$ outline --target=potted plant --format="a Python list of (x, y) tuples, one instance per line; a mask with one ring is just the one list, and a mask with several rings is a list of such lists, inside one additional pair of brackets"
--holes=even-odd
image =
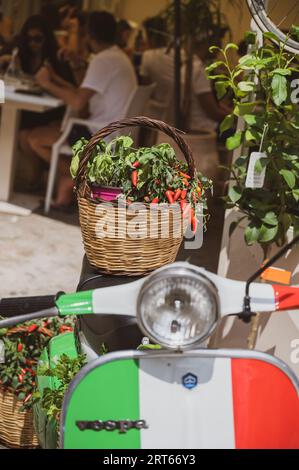
[[(292, 227), (296, 235), (299, 231), (299, 216), (298, 212), (299, 192), (299, 150), (298, 146), (299, 130), (299, 111), (297, 102), (292, 101), (293, 90), (291, 80), (299, 71), (296, 65), (296, 56), (285, 52), (283, 43), (278, 47), (267, 39), (274, 39), (272, 33), (265, 33), (265, 46), (253, 48), (252, 52), (241, 58), (237, 65), (233, 65), (228, 54), (229, 50), (239, 48), (230, 42), (224, 49), (212, 46), (211, 50), (221, 54), (222, 58), (209, 66), (207, 70), (217, 89), (220, 98), (230, 91), (233, 95), (234, 107), (233, 112), (225, 118), (221, 126), (222, 132), (235, 126), (237, 118), (244, 122), (244, 130), (237, 130), (235, 134), (227, 139), (226, 145), (229, 150), (234, 150), (243, 145), (247, 151), (232, 164), (231, 171), (232, 184), (229, 189), (227, 203), (229, 208), (236, 207), (243, 216), (232, 226), (233, 230), (240, 221), (247, 221), (244, 234), (247, 245), (260, 244), (264, 254), (262, 261), (268, 257), (270, 248), (274, 244), (281, 246), (286, 243), (288, 230)], [(262, 158), (257, 158), (253, 168), (248, 167), (253, 150), (259, 150), (263, 154)], [(251, 169), (255, 178), (259, 176), (264, 180), (255, 187), (248, 181), (248, 173)], [(251, 42), (255, 36), (253, 32), (250, 36)], [(222, 69), (220, 74), (216, 71), (220, 66)]]
[[(264, 34), (264, 46), (257, 46), (254, 33), (250, 33), (247, 37), (253, 49), (234, 66), (230, 58), (229, 51), (237, 48), (236, 44), (229, 44), (223, 49), (214, 46), (212, 50), (222, 57), (207, 68), (210, 78), (214, 81), (220, 97), (231, 92), (234, 102), (234, 108), (232, 113), (226, 117), (221, 126), (222, 132), (234, 126), (238, 118), (243, 125), (226, 141), (227, 149), (234, 150), (244, 146), (244, 154), (232, 163), (230, 185), (227, 200), (227, 207), (231, 209), (226, 216), (232, 221), (229, 232), (230, 240), (227, 233), (223, 234), (225, 242), (219, 264), (219, 270), (222, 275), (245, 280), (280, 246), (299, 232), (299, 150), (298, 146), (299, 132), (299, 113), (298, 104), (294, 100), (293, 78), (297, 78), (299, 70), (296, 63), (296, 56), (286, 52), (283, 44), (271, 33)], [(262, 321), (268, 325), (260, 328), (259, 348), (270, 349), (274, 346), (271, 333), (278, 329), (277, 316), (273, 315)], [(294, 276), (299, 270), (299, 250), (295, 248), (278, 266), (291, 271)], [(243, 346), (237, 338), (244, 338), (240, 331), (249, 331), (237, 321), (233, 323), (239, 325), (239, 331), (234, 330), (236, 342), (232, 339), (233, 331), (229, 334), (226, 324), (227, 340), (230, 336), (230, 345)], [(291, 313), (288, 314), (289, 328), (286, 319), (285, 330), (289, 329), (293, 335), (297, 332)], [(287, 347), (280, 355), (287, 362), (291, 356)], [(295, 275), (292, 282), (298, 282)]]
[(52, 337), (56, 335), (71, 330), (72, 326), (70, 322), (64, 323), (56, 319), (25, 323), (23, 326), (8, 329), (0, 330), (0, 348), (1, 352), (0, 375), (0, 442), (7, 447), (21, 447), (19, 448), (37, 447), (38, 443), (33, 426), (33, 419), (32, 408), (34, 401), (33, 393), (34, 393), (38, 362), (41, 352), (45, 348)]

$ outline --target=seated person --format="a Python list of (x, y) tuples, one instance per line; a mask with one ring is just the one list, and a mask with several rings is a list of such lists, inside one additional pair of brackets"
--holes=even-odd
[[(185, 115), (189, 115), (190, 122), (185, 126), (192, 131), (196, 131), (202, 129), (216, 131), (218, 126), (231, 111), (226, 105), (217, 101), (212, 89), (211, 83), (206, 75), (205, 68), (205, 63), (209, 55), (210, 40), (205, 34), (196, 42), (195, 49), (195, 53), (193, 61), (193, 66), (192, 89), (189, 113), (185, 113)], [(185, 84), (186, 65), (183, 68), (183, 81)]]
[[(80, 88), (56, 83), (56, 77), (52, 70), (45, 66), (36, 74), (36, 80), (43, 89), (62, 100), (75, 111), (82, 112), (88, 108), (88, 117), (91, 121), (96, 122), (100, 128), (122, 117), (129, 98), (137, 85), (134, 69), (129, 59), (121, 49), (115, 45), (117, 24), (113, 15), (107, 12), (101, 12), (97, 11), (90, 14), (88, 22), (89, 45), (95, 55), (91, 61), (85, 77)], [(45, 161), (50, 161), (51, 148), (60, 135), (60, 125), (37, 128), (28, 135), (28, 143), (32, 151)], [(64, 206), (70, 204), (72, 200), (72, 183), (69, 170), (70, 160), (60, 158), (60, 178), (55, 206)], [(68, 141), (72, 145), (81, 137), (91, 137), (90, 129), (81, 127), (78, 129), (74, 128)]]
[(129, 43), (134, 29), (132, 25), (128, 21), (124, 20), (120, 20), (118, 23), (117, 28), (117, 45), (128, 54), (129, 57), (133, 56), (132, 55), (132, 50), (129, 49)]
[[(160, 17), (154, 17), (146, 20), (143, 24), (147, 34), (149, 49), (144, 52), (142, 56), (142, 60), (140, 69), (141, 83), (146, 84), (151, 83), (155, 83), (156, 87), (153, 94), (153, 99), (166, 107), (170, 106), (173, 91), (174, 79), (174, 55), (172, 49), (170, 52), (167, 48), (167, 38), (168, 38), (166, 21)], [(160, 117), (155, 115), (154, 109), (149, 109), (148, 112), (150, 117), (156, 118)], [(166, 111), (165, 118), (169, 118), (170, 111)]]
[[(15, 66), (16, 72), (29, 78), (34, 76), (43, 65), (47, 63), (51, 66), (57, 77), (72, 83), (73, 77), (70, 66), (65, 62), (57, 58), (58, 48), (53, 32), (48, 27), (46, 20), (41, 15), (33, 15), (24, 24), (20, 33), (14, 40), (9, 51), (16, 48), (18, 52), (15, 62)], [(64, 107), (41, 114), (30, 112), (23, 112), (21, 120), (21, 129), (31, 129), (37, 126), (45, 125), (54, 120), (60, 120), (64, 112)], [(10, 62), (12, 56), (8, 55), (6, 62)], [(3, 51), (5, 57), (6, 57), (5, 51)]]

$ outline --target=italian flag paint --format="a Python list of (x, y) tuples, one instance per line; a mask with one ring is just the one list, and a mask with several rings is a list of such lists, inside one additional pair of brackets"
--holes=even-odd
[[(114, 360), (91, 370), (79, 381), (65, 403), (64, 434), (64, 448), (101, 449), (151, 449), (274, 448), (299, 448), (299, 401), (297, 392), (289, 378), (277, 367), (262, 361), (253, 359), (208, 358), (185, 357), (177, 358), (161, 358)], [(147, 427), (140, 429), (132, 428), (120, 434), (119, 428), (97, 430), (91, 429), (79, 430), (78, 422), (98, 427), (115, 427), (124, 421), (135, 423), (145, 422)]]

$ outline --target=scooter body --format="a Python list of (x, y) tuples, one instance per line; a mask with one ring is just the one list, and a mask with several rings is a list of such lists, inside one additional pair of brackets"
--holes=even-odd
[[(299, 448), (299, 380), (287, 365), (273, 356), (255, 351), (207, 349), (206, 341), (213, 330), (212, 326), (200, 344), (187, 348), (165, 348), (158, 350), (132, 350), (119, 350), (100, 356), (85, 338), (84, 328), (51, 339), (47, 350), (42, 353), (41, 362), (54, 366), (61, 354), (68, 354), (71, 358), (86, 352), (88, 361), (71, 383), (64, 399), (59, 434), (60, 447), (67, 449), (94, 449), (233, 448)], [(140, 279), (125, 285), (85, 291), (69, 296), (60, 296), (56, 303), (57, 310), (61, 316), (73, 314), (87, 320), (94, 318), (99, 323), (102, 315), (120, 316), (124, 311), (129, 318), (134, 319), (143, 301), (141, 296), (152, 288), (153, 281), (158, 288), (162, 275), (164, 279), (179, 279), (195, 276), (215, 294), (217, 309), (214, 327), (219, 319), (226, 315), (241, 312), (243, 307), (245, 283), (225, 279), (186, 263), (176, 263), (157, 271), (146, 279)], [(289, 288), (256, 283), (250, 286), (251, 311), (263, 312), (299, 308), (299, 287)], [(58, 440), (57, 425), (46, 418), (45, 412), (40, 405), (35, 405), (35, 423), (42, 447), (55, 448)], [(37, 377), (40, 391), (47, 387), (55, 389), (57, 382), (50, 377)]]
[(61, 422), (61, 447), (68, 449), (190, 449), (299, 448), (299, 381), (281, 361), (262, 353), (248, 351), (226, 350), (203, 350), (187, 351), (181, 354), (162, 352), (145, 352), (128, 351), (113, 353), (93, 361), (83, 368), (72, 383), (65, 398)]

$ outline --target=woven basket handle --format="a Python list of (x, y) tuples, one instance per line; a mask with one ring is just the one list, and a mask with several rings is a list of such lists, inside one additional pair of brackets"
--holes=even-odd
[(99, 142), (120, 129), (128, 127), (146, 127), (161, 131), (172, 138), (176, 142), (183, 154), (188, 165), (188, 173), (193, 179), (195, 171), (194, 158), (191, 149), (182, 137), (183, 132), (172, 127), (163, 122), (145, 117), (136, 117), (134, 118), (129, 118), (114, 122), (102, 129), (93, 136), (85, 148), (80, 162), (76, 180), (76, 187), (78, 188), (81, 181), (86, 181), (87, 165), (94, 148)]

